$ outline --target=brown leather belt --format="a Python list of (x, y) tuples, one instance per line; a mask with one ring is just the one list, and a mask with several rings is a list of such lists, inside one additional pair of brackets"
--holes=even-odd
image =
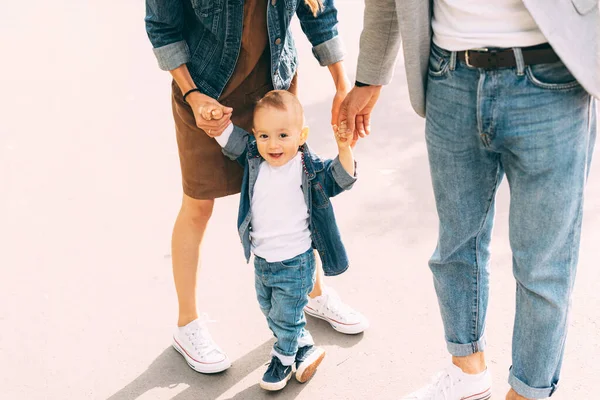
[[(510, 48), (508, 49), (477, 49), (457, 52), (457, 59), (464, 62), (470, 67), (487, 69), (508, 68), (517, 66), (514, 50)], [(543, 44), (541, 45), (521, 48), (525, 65), (532, 65), (556, 62), (560, 60), (558, 56), (550, 46), (549, 44)]]

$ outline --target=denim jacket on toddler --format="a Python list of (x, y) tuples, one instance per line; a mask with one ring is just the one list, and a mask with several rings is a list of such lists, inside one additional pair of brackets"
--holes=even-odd
[[(338, 157), (332, 160), (323, 160), (311, 151), (305, 143), (300, 148), (303, 166), (302, 189), (309, 213), (309, 228), (311, 233), (312, 245), (319, 253), (325, 275), (332, 276), (340, 274), (347, 270), (349, 264), (348, 257), (339, 232), (330, 198), (352, 188), (356, 180), (356, 176), (349, 175), (343, 167)], [(258, 174), (260, 165), (264, 160), (259, 153), (254, 136), (235, 125), (232, 133), (223, 149), (223, 153), (232, 160), (237, 160), (244, 168), (244, 173), (240, 199), (237, 225), (245, 256), (248, 263), (251, 255), (250, 229), (251, 217), (251, 199)]]

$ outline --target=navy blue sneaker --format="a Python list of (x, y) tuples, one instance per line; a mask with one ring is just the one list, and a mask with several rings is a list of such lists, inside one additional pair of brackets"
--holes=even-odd
[(291, 378), (292, 372), (292, 366), (284, 366), (278, 357), (273, 356), (269, 365), (260, 383), (261, 388), (270, 391), (277, 391), (283, 389)]
[(306, 346), (298, 349), (296, 356), (296, 380), (301, 383), (308, 381), (315, 373), (317, 368), (325, 356), (325, 352), (323, 348), (312, 346)]

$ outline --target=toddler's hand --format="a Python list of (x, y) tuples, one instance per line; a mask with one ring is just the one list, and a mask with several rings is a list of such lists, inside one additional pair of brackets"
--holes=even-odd
[(205, 104), (200, 108), (199, 112), (203, 118), (207, 121), (216, 120), (220, 120), (225, 114), (222, 107), (214, 104)]
[(198, 92), (194, 92), (188, 97), (187, 101), (193, 111), (196, 124), (196, 126), (206, 132), (207, 135), (212, 137), (220, 135), (223, 131), (231, 122), (231, 118), (233, 110), (231, 107), (227, 107), (221, 104), (217, 101), (205, 95)]
[(354, 144), (352, 140), (353, 138), (353, 132), (347, 128), (346, 121), (342, 121), (341, 126), (333, 125), (332, 127), (334, 131), (334, 137), (335, 135), (336, 142), (339, 148), (344, 148), (352, 146)]

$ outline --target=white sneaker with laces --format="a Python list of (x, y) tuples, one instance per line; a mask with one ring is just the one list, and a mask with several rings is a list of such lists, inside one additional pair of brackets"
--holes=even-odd
[(314, 317), (322, 319), (326, 321), (337, 331), (346, 334), (357, 334), (362, 332), (369, 327), (369, 322), (367, 318), (346, 304), (342, 302), (339, 296), (332, 288), (326, 287), (323, 291), (322, 295), (315, 298), (309, 298), (308, 303), (304, 309), (305, 313)]
[(452, 364), (433, 377), (430, 384), (417, 391), (410, 394), (402, 398), (402, 400), (486, 400), (491, 398), (491, 375), (488, 369), (480, 374), (476, 375), (470, 375), (465, 373), (458, 367)]
[(207, 314), (202, 314), (199, 318), (182, 327), (178, 327), (174, 333), (172, 346), (184, 357), (190, 367), (196, 371), (202, 373), (217, 373), (228, 369), (231, 365), (231, 363), (225, 354), (216, 344), (213, 340), (208, 330), (207, 323), (209, 320)]

